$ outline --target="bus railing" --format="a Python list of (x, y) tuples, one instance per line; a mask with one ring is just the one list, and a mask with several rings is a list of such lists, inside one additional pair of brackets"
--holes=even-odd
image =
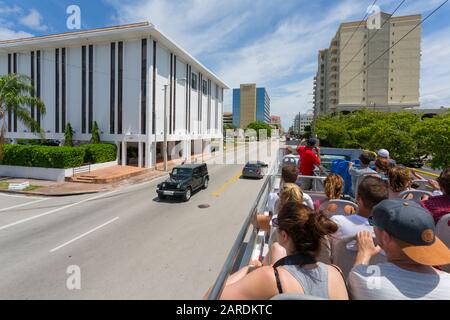
[[(279, 172), (279, 166), (283, 155), (283, 151), (281, 148), (278, 153), (274, 164), (269, 171), (266, 177), (262, 187), (252, 206), (250, 211), (245, 220), (243, 225), (238, 234), (219, 274), (208, 296), (208, 300), (217, 300), (221, 294), (229, 276), (234, 270), (236, 266), (240, 267), (250, 261), (255, 246), (258, 240), (258, 231), (254, 226), (256, 222), (256, 215), (260, 212), (264, 212), (267, 202), (268, 196), (274, 185), (275, 179)], [(252, 226), (251, 233), (247, 242), (245, 241)]]
[[(259, 231), (255, 226), (256, 220), (256, 215), (265, 211), (269, 194), (275, 188), (279, 188), (280, 174), (280, 165), (283, 154), (280, 152), (277, 160), (267, 176), (259, 193), (237, 236), (221, 270), (207, 298), (209, 300), (215, 300), (219, 299), (229, 276), (234, 272), (247, 265), (252, 258), (261, 257), (263, 253), (266, 238), (264, 233)], [(306, 176), (304, 177), (313, 179), (313, 188), (312, 192), (322, 192), (323, 188), (323, 182), (326, 177), (322, 176)], [(304, 176), (298, 176), (301, 178)]]

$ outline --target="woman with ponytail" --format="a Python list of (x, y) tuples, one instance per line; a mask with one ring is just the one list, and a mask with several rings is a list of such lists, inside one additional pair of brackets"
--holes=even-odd
[(317, 298), (328, 299), (348, 299), (344, 278), (337, 267), (317, 262), (317, 258), (320, 254), (321, 244), (325, 236), (335, 233), (338, 226), (323, 213), (318, 213), (301, 203), (295, 202), (287, 202), (280, 209), (278, 217), (273, 222), (277, 227), (279, 246), (285, 250), (286, 256), (270, 266), (263, 266), (257, 261), (251, 262), (249, 266), (245, 267), (229, 277), (220, 299), (245, 300), (243, 299), (255, 300), (270, 299), (275, 296), (284, 293), (303, 294)]

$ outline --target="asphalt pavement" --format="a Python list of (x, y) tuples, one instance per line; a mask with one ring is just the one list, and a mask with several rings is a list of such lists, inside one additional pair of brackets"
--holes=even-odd
[(53, 198), (30, 197), (0, 194), (0, 299), (200, 299), (215, 280), (238, 233), (262, 185), (263, 180), (247, 180), (239, 178), (243, 164), (209, 165), (210, 183), (208, 189), (195, 193), (189, 202), (173, 201), (157, 201), (156, 186), (163, 178), (113, 191), (96, 194)]

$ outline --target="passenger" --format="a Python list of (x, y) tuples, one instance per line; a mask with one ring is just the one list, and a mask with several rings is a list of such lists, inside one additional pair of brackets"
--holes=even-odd
[(359, 207), (359, 211), (357, 214), (348, 216), (340, 215), (331, 216), (331, 218), (338, 226), (338, 231), (329, 238), (333, 248), (339, 240), (349, 237), (355, 236), (360, 231), (366, 231), (373, 232), (373, 227), (369, 224), (368, 219), (372, 214), (372, 209), (382, 201), (388, 199), (388, 188), (385, 182), (383, 182), (380, 178), (371, 176), (366, 176), (360, 183), (358, 187), (358, 195), (356, 200)]
[(396, 161), (390, 158), (390, 154), (388, 150), (384, 149), (380, 149), (377, 153), (377, 158), (387, 163), (388, 168), (392, 168), (392, 167), (396, 166)]
[(358, 188), (359, 181), (361, 180), (363, 176), (370, 174), (376, 174), (376, 171), (370, 168), (370, 164), (372, 160), (372, 157), (370, 153), (366, 151), (364, 151), (359, 157), (360, 164), (360, 168), (358, 169), (353, 166), (353, 162), (349, 162), (349, 174), (351, 175), (352, 189), (352, 193), (355, 197), (356, 196), (356, 192)]
[[(309, 138), (308, 140), (304, 139), (302, 140), (296, 150), (300, 157), (300, 166), (299, 170), (301, 175), (306, 176), (314, 176), (314, 167), (320, 165), (320, 148), (316, 147), (317, 141), (315, 138)], [(301, 178), (301, 186), (303, 190), (307, 191), (312, 189), (313, 182), (311, 178)], [(304, 145), (306, 142), (306, 146)]]
[(388, 170), (389, 192), (389, 199), (394, 199), (399, 198), (400, 194), (405, 191), (410, 190), (412, 185), (411, 172), (408, 168), (397, 166), (392, 168)]
[(257, 228), (261, 229), (267, 232), (270, 232), (270, 222), (273, 218), (277, 216), (279, 210), (285, 203), (290, 202), (297, 202), (306, 205), (311, 208), (314, 209), (313, 203), (311, 197), (303, 193), (299, 186), (294, 183), (284, 183), (282, 188), (280, 191), (278, 198), (275, 203), (273, 211), (273, 214), (269, 214), (269, 216), (259, 214), (257, 217)]
[[(281, 174), (280, 191), (282, 188), (284, 183), (296, 183), (296, 182), (298, 178), (298, 167), (292, 164), (283, 165), (281, 172)], [(279, 197), (278, 193), (274, 192), (269, 193), (268, 204), (268, 209), (271, 214), (275, 214), (275, 207), (276, 203), (279, 198)]]
[[(374, 227), (377, 241), (380, 245), (375, 247), (371, 233), (363, 231), (357, 235), (359, 249), (354, 267), (350, 273), (348, 281), (350, 294), (353, 299), (376, 300), (408, 300), (417, 299), (450, 300), (450, 275), (433, 267), (443, 265), (450, 264), (450, 249), (435, 236), (435, 225), (431, 216), (419, 205), (412, 201), (400, 199), (383, 201), (373, 209), (373, 217), (369, 220)], [(368, 266), (372, 257), (378, 254), (382, 248), (386, 254), (388, 262), (372, 266)]]
[(289, 202), (282, 207), (277, 219), (279, 244), (289, 256), (279, 261), (273, 266), (261, 266), (258, 262), (254, 262), (249, 266), (245, 267), (229, 277), (220, 299), (243, 300), (247, 299), (254, 300), (270, 299), (275, 296), (284, 293), (304, 294), (315, 297), (329, 299), (348, 299), (344, 278), (337, 267), (316, 262), (316, 258), (319, 254), (324, 237), (335, 232), (338, 226), (325, 215), (318, 213), (304, 205), (294, 202)]
[(389, 164), (388, 160), (384, 158), (377, 158), (375, 161), (375, 170), (380, 178), (387, 181), (388, 178)]
[[(331, 200), (338, 200), (342, 199), (344, 192), (344, 182), (343, 178), (339, 175), (334, 173), (330, 173), (327, 177), (324, 182), (324, 187), (326, 198), (323, 202)], [(344, 209), (346, 214), (354, 214), (355, 212), (354, 208), (350, 206), (346, 206)], [(337, 204), (331, 204), (325, 209), (329, 212), (334, 212), (337, 208)]]
[(445, 168), (441, 173), (439, 177), (436, 182), (431, 180), (429, 181), (435, 189), (440, 189), (443, 195), (433, 196), (428, 199), (421, 202), (421, 205), (429, 211), (433, 217), (436, 224), (442, 217), (450, 212), (450, 168)]

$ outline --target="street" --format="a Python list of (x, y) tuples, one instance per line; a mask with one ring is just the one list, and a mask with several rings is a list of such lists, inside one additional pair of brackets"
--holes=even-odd
[[(156, 195), (156, 186), (162, 179), (101, 194), (55, 198), (32, 198), (0, 194), (0, 260), (2, 267), (0, 274), (0, 299), (199, 299), (214, 282), (237, 234), (264, 180), (248, 180), (238, 179), (243, 165), (210, 165), (209, 169), (211, 178), (209, 188), (196, 193), (188, 203), (176, 201), (158, 202)], [(81, 290), (69, 290), (65, 284), (70, 275), (66, 273), (68, 266), (79, 266), (81, 273)], [(198, 207), (203, 204), (210, 205), (205, 210)]]

